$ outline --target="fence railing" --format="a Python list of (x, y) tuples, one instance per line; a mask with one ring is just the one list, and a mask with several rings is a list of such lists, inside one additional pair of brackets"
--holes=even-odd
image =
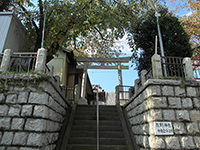
[(122, 86), (118, 85), (120, 86), (116, 86), (116, 104), (123, 104), (127, 103), (130, 98), (134, 95), (134, 87), (132, 86)]
[(63, 88), (65, 91), (65, 96), (71, 104), (74, 103), (75, 97), (75, 86), (64, 86)]
[(13, 53), (13, 56), (12, 54), (10, 64), (9, 71), (11, 72), (15, 72), (22, 73), (32, 71), (36, 70), (35, 69), (35, 65), (36, 61), (37, 53), (24, 52), (25, 53)]
[(162, 69), (164, 72), (164, 66), (166, 66), (167, 77), (185, 77), (184, 68), (183, 59), (182, 57), (172, 57), (168, 56), (166, 57), (162, 57), (162, 59), (165, 59), (165, 63), (162, 62)]
[(192, 58), (192, 60), (191, 58), (192, 62), (194, 77), (195, 79), (200, 80), (200, 59), (196, 59)]

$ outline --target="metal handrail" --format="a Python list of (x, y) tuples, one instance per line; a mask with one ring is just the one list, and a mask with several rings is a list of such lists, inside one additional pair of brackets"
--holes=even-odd
[(92, 89), (97, 91), (96, 97), (97, 105), (97, 148), (95, 149), (99, 150), (99, 93), (98, 88), (96, 88)]
[(96, 96), (97, 102), (97, 150), (99, 150), (99, 102), (98, 89), (97, 90), (97, 98)]

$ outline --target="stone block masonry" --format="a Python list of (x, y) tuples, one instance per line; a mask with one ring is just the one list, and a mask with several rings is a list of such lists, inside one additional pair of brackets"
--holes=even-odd
[[(200, 87), (200, 82), (194, 81), (186, 81), (183, 83), (182, 81), (174, 80), (148, 79), (144, 84), (142, 89), (132, 97), (130, 101), (125, 105), (123, 107), (127, 115), (129, 121), (132, 127), (132, 131), (134, 134), (137, 143), (140, 147), (141, 150), (148, 149), (168, 149), (172, 150), (179, 149), (191, 149), (195, 150), (200, 149)], [(173, 130), (174, 135), (155, 135), (155, 131), (154, 122), (171, 122)]]
[(63, 123), (64, 118), (68, 115), (67, 110), (70, 106), (62, 95), (61, 89), (51, 77), (43, 75), (31, 74), (0, 74), (0, 150), (54, 150), (56, 146), (57, 139), (58, 139), (60, 130)]

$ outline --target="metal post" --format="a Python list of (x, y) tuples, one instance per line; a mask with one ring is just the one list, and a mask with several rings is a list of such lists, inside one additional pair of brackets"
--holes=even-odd
[[(157, 25), (159, 37), (160, 44), (161, 50), (161, 56), (164, 57), (164, 51), (162, 39), (161, 34), (159, 23), (159, 19), (160, 13), (157, 12), (157, 8), (156, 4), (154, 4), (152, 0), (147, 0), (153, 10), (155, 10), (155, 15), (157, 19)], [(164, 65), (163, 66), (164, 72), (164, 76), (167, 76), (167, 74), (165, 60), (166, 59), (162, 58), (162, 61)]]
[(155, 37), (155, 54), (157, 54), (157, 34)]
[[(42, 37), (41, 48), (44, 48), (44, 36), (45, 32), (46, 18), (46, 13), (45, 11), (44, 16), (43, 24)], [(44, 5), (43, 4), (43, 6), (44, 6)]]
[[(160, 44), (161, 50), (161, 56), (164, 57), (165, 55), (164, 56), (164, 51), (162, 39), (160, 28), (159, 23), (159, 18), (160, 14), (157, 12), (156, 11), (155, 15), (157, 19), (157, 25), (159, 37)], [(167, 73), (166, 68), (165, 60), (163, 57), (162, 59), (164, 71), (164, 76), (167, 77)]]
[(97, 150), (99, 150), (99, 102), (98, 93), (98, 89), (96, 89), (97, 91), (97, 97), (96, 95), (97, 103)]

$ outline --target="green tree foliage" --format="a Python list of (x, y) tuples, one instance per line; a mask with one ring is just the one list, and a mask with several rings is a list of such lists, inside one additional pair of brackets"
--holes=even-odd
[[(151, 10), (147, 12), (147, 14), (146, 19), (139, 24), (135, 27), (130, 30), (129, 39), (129, 43), (133, 50), (133, 63), (135, 60), (136, 64), (136, 68), (139, 72), (140, 75), (141, 70), (145, 69), (148, 70), (151, 66), (151, 58), (155, 52), (155, 36), (158, 35), (157, 24), (155, 15), (155, 11)], [(191, 46), (189, 43), (189, 37), (183, 28), (178, 20), (179, 19), (172, 14), (173, 13), (168, 12), (168, 9), (161, 7), (159, 10), (161, 17), (159, 17), (159, 22), (161, 30), (163, 42), (165, 56), (172, 56), (189, 57), (192, 55), (192, 51)], [(159, 40), (158, 43), (158, 54), (160, 54), (160, 49)], [(137, 56), (139, 52), (140, 54), (139, 58), (135, 57)]]
[(9, 6), (11, 2), (11, 0), (0, 0), (0, 12), (6, 10), (10, 9), (9, 8)]
[(190, 0), (180, 1), (178, 2), (174, 0), (172, 0), (170, 1), (174, 9), (172, 10), (175, 12), (182, 11), (180, 10), (185, 9), (190, 13), (179, 17), (179, 19), (180, 21), (187, 33), (190, 37), (190, 43), (192, 44), (193, 52), (194, 55), (198, 54), (200, 51), (200, 27), (199, 29), (200, 23), (200, 5), (200, 1), (198, 0)]
[(34, 51), (41, 47), (43, 23), (45, 14), (46, 14), (45, 41), (44, 46), (48, 51), (50, 55), (55, 54), (58, 49), (63, 47), (72, 49), (76, 55), (96, 57), (114, 57), (118, 56), (121, 52), (121, 48), (115, 45), (115, 41), (123, 37), (128, 30), (130, 29), (132, 25), (137, 24), (138, 20), (138, 16), (141, 16), (145, 10), (140, 8), (147, 8), (145, 1), (141, 0), (81, 0), (14, 0), (13, 5), (13, 9), (28, 30), (35, 44), (35, 48)]

